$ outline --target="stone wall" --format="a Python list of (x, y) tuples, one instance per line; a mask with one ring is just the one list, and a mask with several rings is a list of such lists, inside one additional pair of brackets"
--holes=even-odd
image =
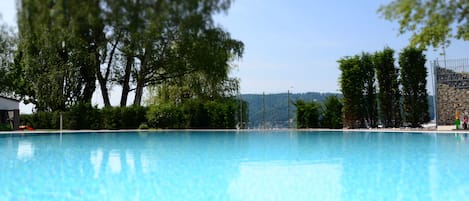
[(438, 96), (437, 98), (438, 104), (437, 108), (438, 112), (438, 125), (454, 125), (456, 111), (460, 111), (460, 119), (462, 120), (464, 115), (469, 115), (469, 89), (460, 89), (450, 86), (446, 84), (438, 84)]
[(466, 73), (460, 73), (450, 70), (442, 68), (437, 68), (437, 105), (438, 125), (454, 125), (455, 119), (456, 111), (460, 111), (460, 119), (462, 120), (464, 115), (469, 115), (469, 75)]

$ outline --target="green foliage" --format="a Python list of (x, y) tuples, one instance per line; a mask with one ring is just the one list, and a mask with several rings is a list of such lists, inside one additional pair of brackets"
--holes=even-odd
[(385, 48), (382, 52), (376, 52), (374, 56), (374, 61), (376, 68), (376, 73), (379, 86), (378, 101), (381, 114), (381, 119), (385, 127), (401, 127), (401, 122), (400, 93), (398, 77), (399, 71), (394, 65), (394, 50), (389, 48)]
[(102, 120), (103, 128), (105, 129), (109, 129), (114, 130), (112, 129), (117, 129), (121, 128), (122, 122), (125, 122), (126, 120), (127, 119), (122, 119), (121, 112), (121, 108), (119, 107), (106, 107), (101, 110), (102, 118), (104, 119)]
[[(394, 66), (394, 50), (386, 48), (382, 51), (371, 55), (364, 53), (360, 56), (348, 57), (339, 60), (340, 68), (342, 72), (340, 80), (343, 97), (344, 126), (351, 128), (369, 126), (373, 127), (377, 126), (378, 120), (382, 122), (385, 127), (398, 127), (402, 126), (403, 118), (414, 127), (420, 126), (422, 124), (429, 121), (430, 117), (429, 110), (429, 102), (433, 101), (428, 95), (426, 89), (426, 78), (427, 74), (425, 66), (426, 59), (422, 52), (422, 49), (410, 48), (406, 48), (400, 53), (399, 62), (401, 68), (401, 72)], [(379, 86), (379, 91), (376, 96), (376, 79)], [(402, 92), (399, 87), (402, 82)], [(378, 107), (380, 115), (378, 119)]]
[(47, 112), (43, 112), (39, 111), (32, 116), (32, 120), (31, 125), (33, 128), (39, 129), (43, 129), (58, 128), (53, 126), (53, 121), (51, 113)]
[(0, 95), (9, 97), (14, 95), (14, 85), (16, 76), (14, 71), (12, 70), (14, 66), (14, 55), (15, 49), (16, 39), (12, 33), (7, 25), (0, 24)]
[[(468, 22), (469, 12), (469, 4), (465, 1), (445, 1), (423, 0), (416, 1), (410, 0), (395, 0), (386, 5), (380, 7), (378, 11), (383, 15), (385, 19), (398, 22), (400, 26), (399, 30), (401, 34), (409, 32), (412, 33), (411, 42), (411, 46), (419, 46), (420, 48), (424, 48), (430, 45), (434, 47), (445, 46), (449, 43), (448, 39), (453, 37), (464, 40), (469, 40), (469, 26)], [(456, 32), (453, 31), (453, 28), (457, 28)]]
[(146, 116), (148, 120), (148, 125), (153, 128), (161, 128), (165, 129), (170, 128), (185, 128), (186, 122), (184, 118), (184, 114), (181, 108), (171, 104), (160, 104), (162, 105), (158, 105), (150, 106)]
[(235, 128), (239, 123), (239, 119), (237, 118), (239, 105), (239, 101), (232, 99), (222, 99), (215, 101), (206, 101), (202, 99), (192, 99), (178, 105), (168, 103), (155, 105), (151, 106), (147, 113), (148, 125), (154, 128), (196, 128), (198, 129), (203, 128), (216, 129)]
[(142, 124), (147, 122), (145, 116), (146, 114), (147, 108), (143, 107), (130, 107), (126, 108), (114, 107), (99, 109), (95, 106), (91, 106), (90, 104), (79, 104), (71, 107), (70, 111), (62, 112), (41, 112), (41, 111), (31, 114), (22, 114), (20, 117), (20, 125), (29, 125), (36, 129), (60, 129), (60, 114), (62, 114), (63, 120), (63, 129), (73, 129), (77, 130), (84, 129), (137, 129)]
[(0, 131), (11, 131), (12, 129), (10, 124), (6, 123), (0, 123)]
[(426, 88), (426, 83), (427, 71), (425, 66), (426, 60), (423, 50), (414, 48), (406, 48), (399, 54), (399, 64), (401, 68), (401, 76), (403, 103), (403, 113), (405, 121), (411, 123), (411, 127), (419, 127), (421, 124), (426, 123), (430, 120), (428, 109), (429, 106), (427, 98), (428, 96)]
[(363, 108), (364, 100), (363, 90), (364, 90), (363, 80), (364, 76), (362, 75), (361, 60), (359, 56), (352, 57), (345, 57), (338, 61), (340, 70), (342, 71), (340, 79), (341, 90), (343, 95), (343, 100), (344, 126), (351, 128), (363, 127), (364, 125), (363, 119), (365, 117)]
[[(117, 107), (108, 107), (101, 109), (94, 107), (89, 104), (81, 104), (72, 106), (70, 111), (62, 112), (63, 116), (63, 129), (134, 129), (139, 128), (143, 129), (148, 127), (155, 128), (172, 128), (176, 129), (185, 128), (235, 128), (238, 123), (237, 117), (238, 113), (239, 101), (232, 99), (227, 99), (224, 101), (211, 101), (195, 100), (186, 102), (182, 105), (166, 104), (153, 105), (148, 108), (138, 106), (134, 106), (125, 108)], [(22, 125), (29, 125), (37, 129), (60, 129), (60, 112), (38, 112), (28, 115), (21, 115), (20, 119)]]
[(96, 69), (100, 65), (99, 58), (99, 48), (103, 43), (103, 25), (99, 17), (99, 0), (81, 1), (74, 0), (66, 1), (56, 1), (52, 2), (45, 0), (34, 1), (24, 0), (19, 3), (18, 18), (19, 39), (18, 49), (15, 60), (15, 67), (17, 72), (22, 72), (18, 77), (29, 90), (23, 90), (17, 87), (16, 91), (25, 99), (34, 103), (39, 111), (63, 111), (79, 102), (90, 102), (95, 88), (96, 79), (95, 75)]
[(338, 97), (336, 96), (328, 96), (325, 101), (324, 104), (324, 112), (323, 117), (321, 121), (321, 126), (325, 128), (336, 129), (344, 128), (343, 127), (343, 122), (342, 117), (343, 115), (342, 110), (343, 106)]
[(210, 124), (210, 119), (209, 114), (206, 107), (205, 108), (205, 103), (203, 100), (199, 99), (195, 99), (185, 102), (184, 106), (184, 110), (186, 115), (187, 123), (189, 128), (208, 128)]
[(27, 125), (32, 126), (34, 121), (33, 118), (33, 114), (20, 114), (20, 125)]
[(209, 115), (209, 128), (235, 128), (237, 123), (236, 118), (237, 105), (236, 102), (232, 101), (218, 102), (214, 101), (210, 101), (205, 104), (205, 107)]
[[(11, 47), (18, 47), (15, 54), (8, 54), (11, 68), (5, 69), (0, 66), (0, 73), (12, 75), (0, 78), (0, 91), (4, 94), (3, 83), (13, 83), (13, 87), (9, 90), (27, 102), (34, 103), (38, 111), (67, 111), (78, 104), (90, 102), (98, 79), (106, 108), (110, 106), (108, 87), (117, 84), (122, 86), (121, 107), (127, 106), (127, 97), (130, 91), (135, 91), (134, 105), (140, 105), (145, 86), (157, 86), (163, 83), (186, 82), (192, 94), (200, 95), (201, 90), (208, 97), (215, 97), (222, 91), (231, 94), (240, 87), (231, 87), (233, 79), (228, 78), (231, 62), (243, 55), (244, 43), (231, 38), (230, 34), (215, 24), (212, 15), (228, 10), (232, 0), (204, 0), (166, 1), (88, 0), (84, 1), (72, 0), (49, 1), (45, 0), (23, 0), (18, 3), (18, 29), (19, 41)], [(4, 40), (0, 35), (0, 54), (2, 53)], [(113, 128), (118, 124), (110, 119), (108, 126)], [(5, 78), (14, 78), (14, 82)]]
[(147, 123), (143, 123), (137, 128), (140, 129), (149, 129), (149, 127)]
[(70, 108), (70, 111), (67, 112), (65, 116), (67, 121), (64, 121), (64, 127), (70, 129), (78, 130), (83, 129), (98, 129), (102, 128), (101, 121), (102, 123), (100, 111), (95, 105), (94, 108), (91, 104), (87, 103), (80, 103), (75, 105)]
[(364, 118), (367, 122), (369, 127), (373, 127), (373, 128), (377, 127), (378, 119), (378, 115), (377, 98), (375, 72), (376, 70), (375, 65), (373, 62), (373, 56), (368, 53), (362, 53), (360, 60), (360, 67), (362, 76), (363, 86), (362, 91), (363, 97), (362, 110), (364, 114)]
[(145, 116), (147, 112), (147, 108), (142, 106), (132, 106), (128, 107), (118, 107), (120, 108), (121, 124), (120, 129), (131, 129), (136, 128), (144, 122), (146, 122), (146, 120)]
[[(327, 93), (309, 92), (307, 93), (294, 93), (289, 95), (288, 93), (270, 94), (247, 94), (241, 95), (242, 100), (246, 101), (246, 106), (242, 108), (242, 112), (248, 111), (250, 115), (247, 115), (242, 118), (243, 122), (248, 122), (249, 122), (249, 127), (257, 127), (262, 124), (263, 120), (263, 95), (265, 98), (265, 122), (273, 122), (276, 124), (272, 126), (287, 128), (288, 126), (288, 119), (294, 119), (295, 113), (295, 107), (292, 105), (290, 105), (290, 114), (288, 114), (288, 104), (290, 104), (296, 100), (312, 101), (323, 102), (327, 96), (334, 95), (342, 96), (340, 94), (332, 93)], [(247, 119), (249, 116), (249, 121)]]
[[(182, 1), (126, 1), (122, 0), (112, 1), (105, 0), (105, 4), (109, 10), (104, 12), (109, 21), (109, 26), (115, 31), (109, 38), (110, 44), (117, 44), (117, 50), (123, 54), (114, 54), (118, 57), (123, 57), (114, 61), (118, 63), (114, 79), (119, 84), (123, 86), (123, 91), (121, 101), (121, 106), (125, 105), (127, 95), (131, 84), (135, 84), (135, 92), (134, 105), (140, 105), (144, 86), (156, 86), (164, 83), (184, 80), (191, 83), (199, 81), (207, 87), (212, 83), (217, 83), (221, 80), (226, 80), (229, 69), (229, 62), (241, 56), (244, 48), (242, 42), (232, 39), (228, 32), (214, 25), (212, 15), (228, 9), (230, 5), (231, 0), (214, 0), (200, 1), (196, 0)], [(189, 87), (195, 93), (198, 87)]]
[(106, 107), (100, 110), (101, 114), (102, 122), (102, 128), (107, 129), (134, 129), (139, 127), (139, 125), (146, 121), (145, 115), (146, 115), (147, 108), (140, 106), (131, 106), (129, 107)]
[(296, 120), (297, 128), (317, 128), (320, 126), (319, 121), (321, 113), (320, 112), (321, 105), (313, 101), (314, 102), (306, 102), (302, 100), (298, 100), (293, 104), (295, 105), (297, 109), (296, 116)]

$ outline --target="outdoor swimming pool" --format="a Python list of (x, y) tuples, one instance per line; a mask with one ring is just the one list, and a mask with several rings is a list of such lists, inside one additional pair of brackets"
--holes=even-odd
[(0, 135), (0, 200), (181, 200), (296, 200), (467, 200), (469, 189), (469, 138), (463, 134), (383, 133), (343, 132), (255, 131), (238, 132), (233, 131), (160, 132), (107, 133), (93, 133), (38, 135)]

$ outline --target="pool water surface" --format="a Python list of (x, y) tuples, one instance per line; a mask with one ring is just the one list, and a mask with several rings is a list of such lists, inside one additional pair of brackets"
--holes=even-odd
[(272, 200), (286, 201), (319, 200), (467, 200), (469, 191), (469, 138), (466, 134), (344, 132), (294, 131), (160, 131), (149, 132), (90, 133), (33, 135), (5, 134), (0, 136), (0, 201), (9, 200), (182, 200), (241, 200), (245, 201)]

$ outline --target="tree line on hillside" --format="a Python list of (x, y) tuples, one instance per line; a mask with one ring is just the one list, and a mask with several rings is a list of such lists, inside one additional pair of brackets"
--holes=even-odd
[(364, 53), (350, 57), (345, 57), (339, 60), (340, 68), (342, 72), (340, 79), (340, 83), (343, 96), (344, 111), (344, 127), (353, 128), (377, 127), (380, 122), (384, 127), (400, 127), (405, 123), (412, 127), (417, 127), (430, 120), (428, 109), (428, 94), (426, 90), (426, 80), (427, 72), (425, 66), (426, 60), (422, 49), (410, 47), (404, 49), (399, 55), (399, 62), (400, 68), (395, 67), (394, 50), (387, 48), (374, 54)]
[[(134, 94), (132, 105), (138, 107), (145, 103), (156, 106), (177, 108), (187, 104), (193, 107), (211, 107), (192, 103), (200, 101), (223, 103), (223, 108), (234, 108), (229, 113), (234, 115), (244, 103), (236, 98), (239, 90), (239, 79), (228, 77), (232, 68), (231, 62), (241, 57), (245, 48), (242, 42), (231, 38), (230, 34), (214, 23), (213, 14), (227, 11), (233, 0), (166, 0), (160, 1), (142, 0), (138, 1), (116, 0), (61, 0), (57, 1), (41, 0), (24, 0), (18, 2), (18, 34), (7, 30), (3, 25), (0, 34), (0, 55), (2, 64), (0, 68), (0, 94), (6, 96), (22, 100), (26, 103), (33, 103), (37, 112), (46, 112), (69, 111), (77, 105), (87, 104), (91, 107), (91, 99), (98, 86), (105, 108), (112, 107), (109, 99), (112, 88), (118, 85), (121, 89), (119, 107), (127, 107), (129, 95)], [(144, 91), (150, 92), (148, 100), (144, 100)], [(156, 111), (151, 108), (147, 111)]]

